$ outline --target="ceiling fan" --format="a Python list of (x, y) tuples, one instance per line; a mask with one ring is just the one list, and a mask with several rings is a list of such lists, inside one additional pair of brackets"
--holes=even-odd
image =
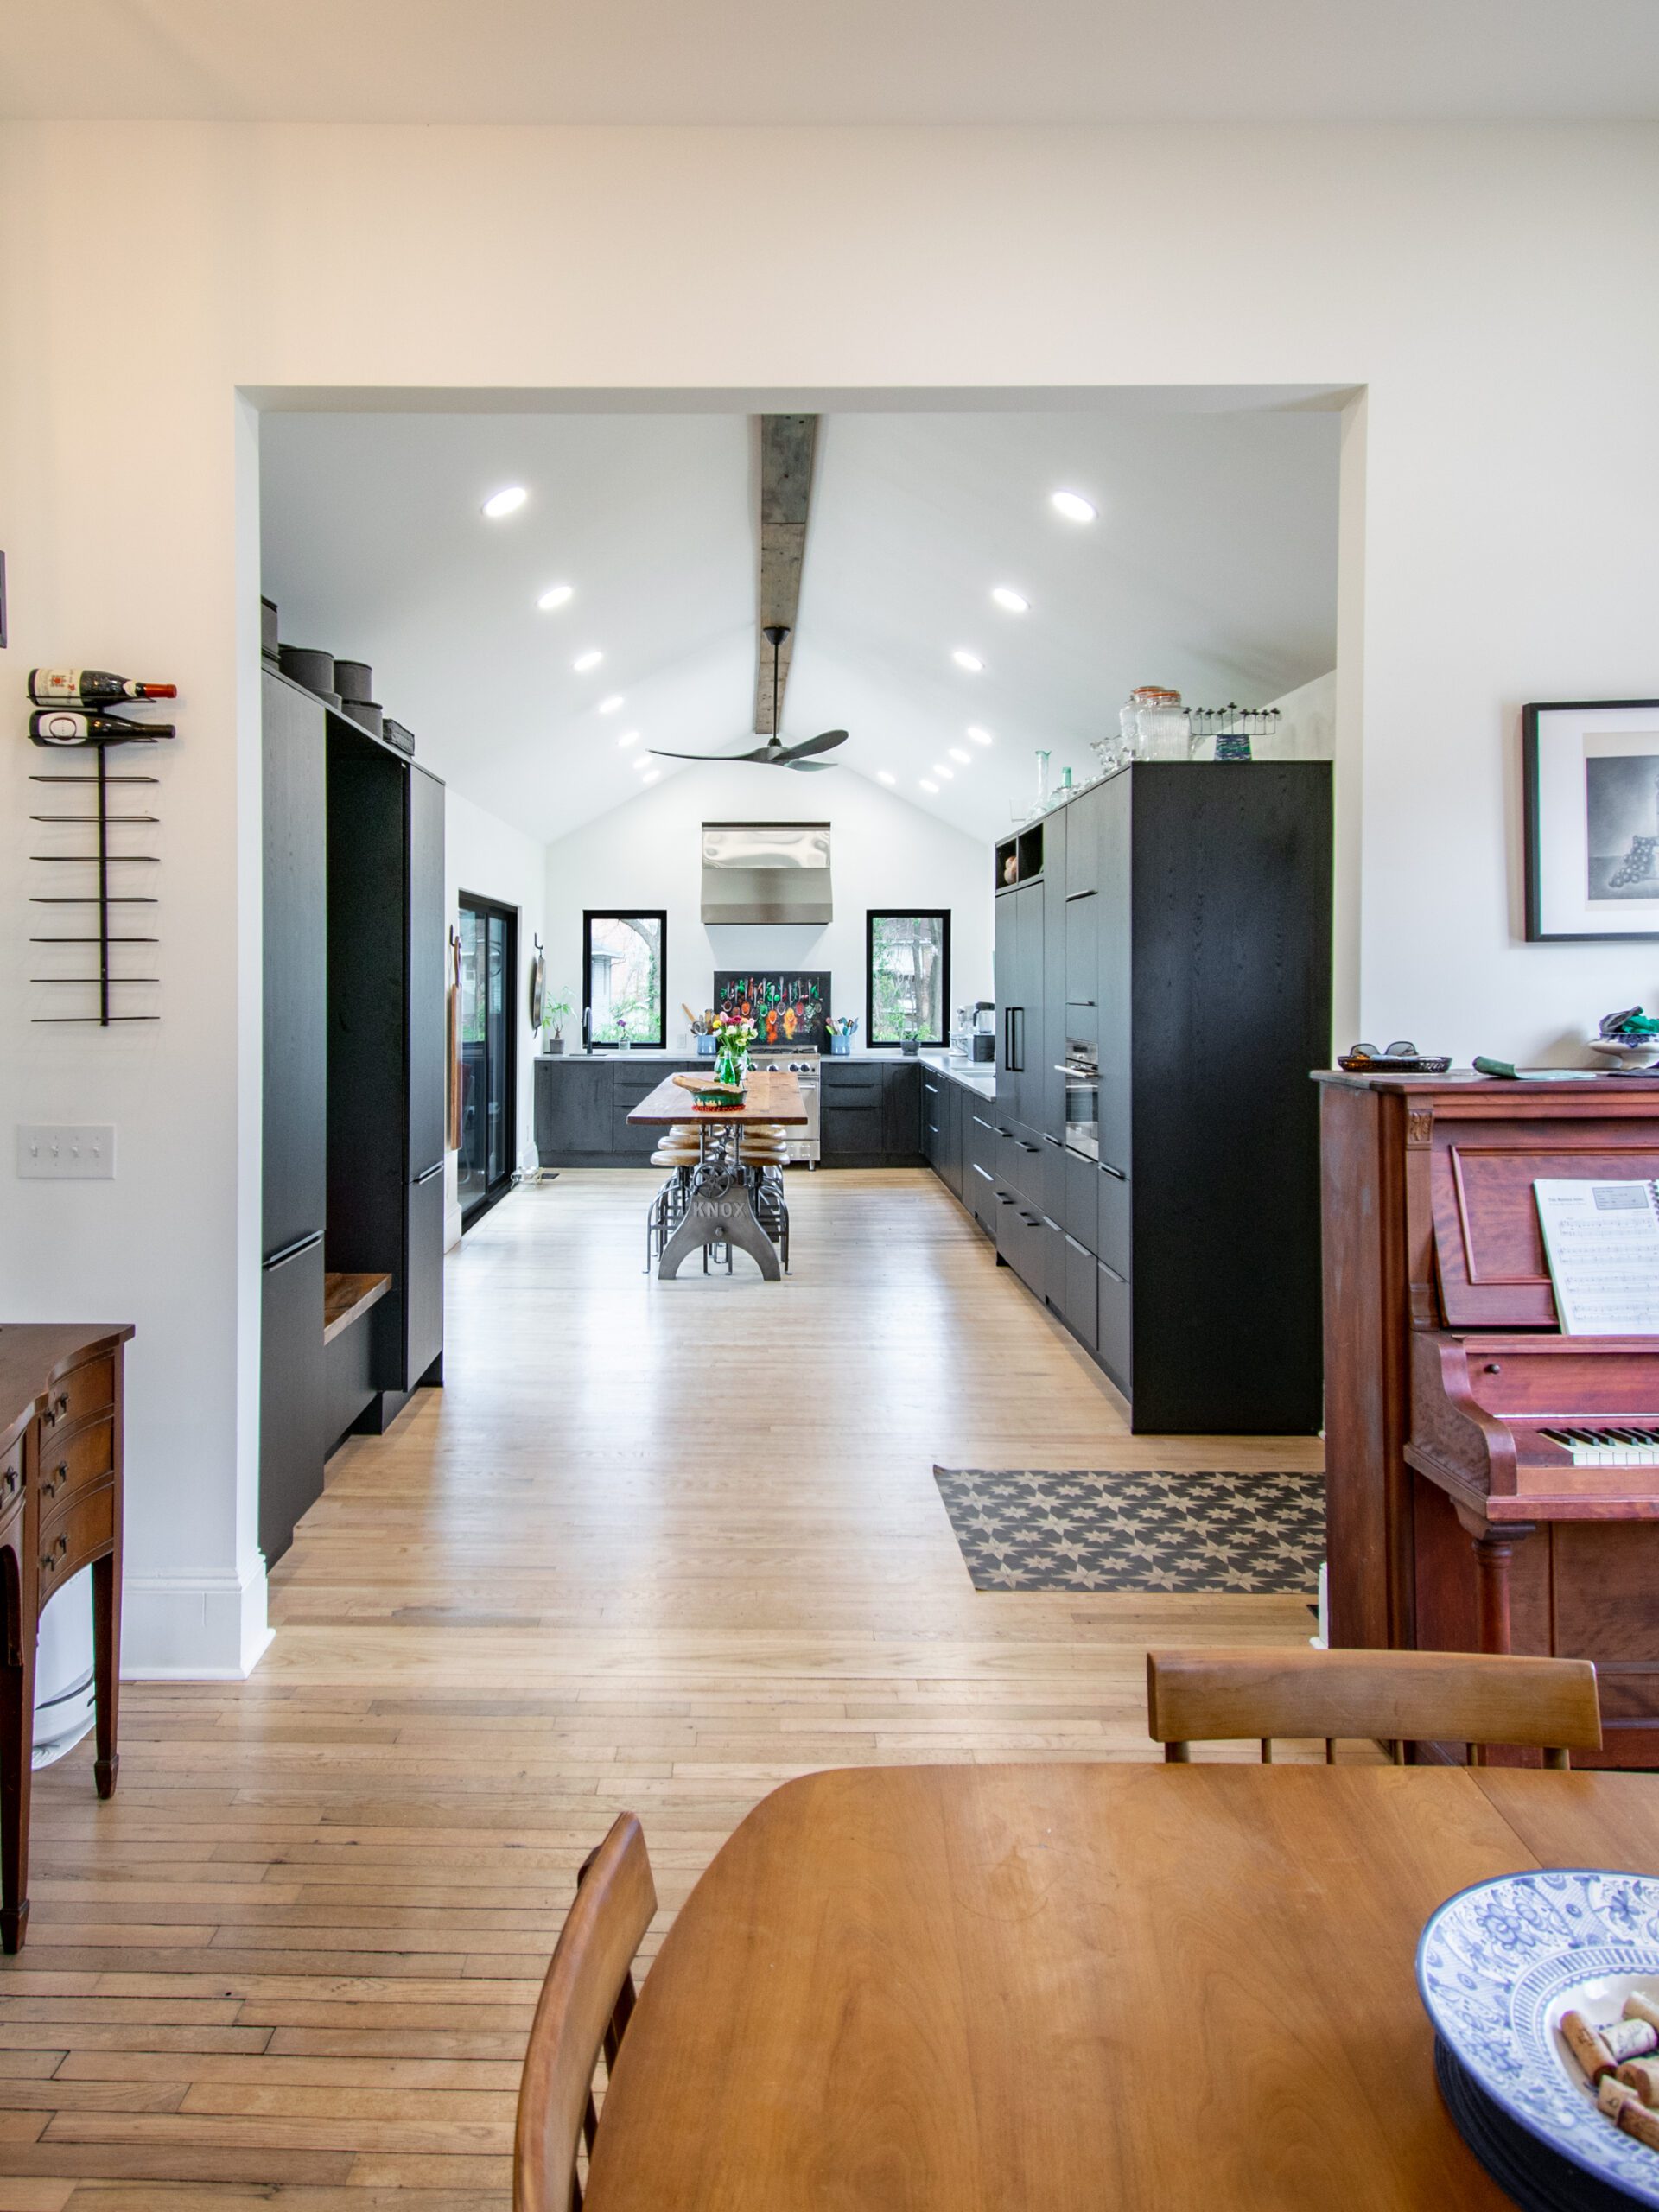
[(768, 625), (763, 632), (773, 652), (772, 734), (765, 746), (734, 755), (712, 755), (673, 752), (653, 747), (651, 750), (660, 757), (703, 760), (725, 760), (775, 766), (803, 772), (817, 772), (839, 764), (809, 757), (831, 750), (845, 742), (849, 734), (846, 730), (830, 730), (794, 745), (785, 746), (779, 736), (779, 653), (782, 642), (791, 633), (787, 625)]

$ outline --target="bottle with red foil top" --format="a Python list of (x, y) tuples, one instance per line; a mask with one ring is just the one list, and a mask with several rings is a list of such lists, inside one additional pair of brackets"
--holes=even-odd
[(37, 705), (63, 705), (94, 708), (116, 701), (172, 699), (177, 696), (176, 684), (139, 682), (97, 669), (36, 668), (30, 671), (29, 680), (29, 698)]
[(53, 709), (36, 712), (30, 715), (29, 734), (35, 744), (44, 746), (70, 746), (150, 741), (175, 738), (176, 725), (138, 722), (126, 718), (64, 709)]

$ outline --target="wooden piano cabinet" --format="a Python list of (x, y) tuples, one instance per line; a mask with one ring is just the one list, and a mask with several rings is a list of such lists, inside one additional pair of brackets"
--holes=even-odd
[(92, 1568), (96, 1712), (94, 1780), (99, 1798), (108, 1799), (116, 1785), (121, 1574), (124, 1344), (135, 1333), (130, 1325), (0, 1325), (0, 1942), (8, 1954), (22, 1948), (27, 1928), (29, 1837), (35, 1648), (40, 1612), (53, 1594), (85, 1566)]
[(1322, 1074), (1328, 1564), (1332, 1641), (1338, 1646), (1512, 1651), (1591, 1659), (1599, 1668), (1605, 1742), (1589, 1765), (1659, 1766), (1659, 1468), (1578, 1467), (1538, 1432), (1548, 1422), (1659, 1419), (1659, 1339), (1565, 1339), (1558, 1330), (1531, 1187), (1536, 1176), (1659, 1177), (1659, 1083), (1618, 1077), (1526, 1085), (1476, 1077), (1370, 1077)]

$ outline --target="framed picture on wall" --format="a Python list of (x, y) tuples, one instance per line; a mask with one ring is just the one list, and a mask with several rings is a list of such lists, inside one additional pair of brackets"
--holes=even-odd
[(1530, 702), (1522, 711), (1526, 937), (1530, 941), (1659, 938), (1659, 701)]

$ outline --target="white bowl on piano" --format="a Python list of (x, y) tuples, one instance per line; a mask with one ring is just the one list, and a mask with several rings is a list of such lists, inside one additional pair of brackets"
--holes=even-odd
[(1599, 1036), (1587, 1039), (1589, 1048), (1612, 1063), (1609, 1071), (1614, 1073), (1647, 1072), (1659, 1058), (1659, 1036), (1630, 1039)]
[(1419, 1941), (1416, 1965), (1420, 1993), (1435, 2029), (1465, 2071), (1516, 2125), (1579, 2167), (1642, 2205), (1659, 2209), (1659, 2155), (1621, 2131), (1597, 2108), (1592, 2092), (1559, 2032), (1562, 2013), (1575, 2008), (1597, 2024), (1618, 2016), (1626, 1996), (1636, 1991), (1659, 2005), (1659, 1879), (1614, 1871), (1544, 1869), (1480, 1883), (1452, 1897), (1431, 1916)]

